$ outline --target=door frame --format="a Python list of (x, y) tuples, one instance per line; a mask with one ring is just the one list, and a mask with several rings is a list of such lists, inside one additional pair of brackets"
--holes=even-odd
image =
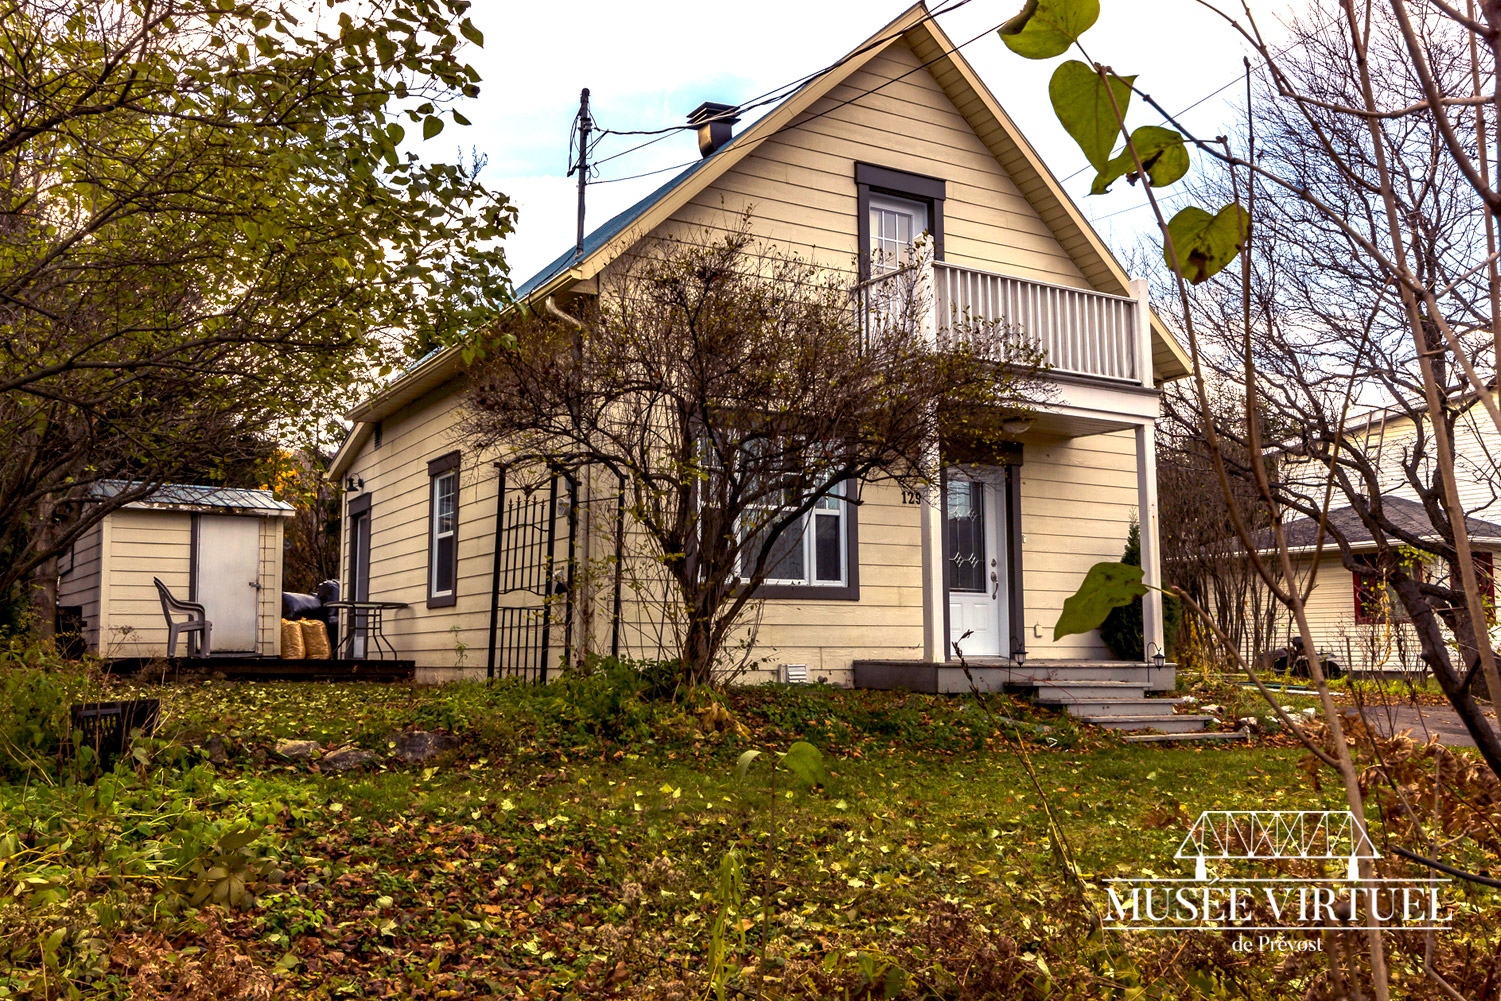
[[(996, 474), (993, 483), (1000, 511), (997, 540), (1007, 590), (1006, 613), (1006, 630), (997, 634), (1004, 645), (999, 656), (1011, 660), (1018, 651), (1026, 652), (1025, 604), (1023, 586), (1021, 499), (1022, 447), (1018, 444), (992, 455), (989, 462), (974, 461), (968, 457), (949, 459), (942, 464), (939, 482), (941, 505), (946, 517), (949, 475), (951, 468), (982, 467), (993, 470)], [(944, 662), (953, 661), (950, 602), (950, 553), (946, 522), (940, 537), (942, 562)]]
[[(348, 501), (347, 512), (350, 561), (347, 580), (349, 593), (339, 595), (344, 600), (369, 601), (370, 567), (370, 543), (372, 520), (372, 498), (370, 493), (364, 493)], [(364, 615), (346, 609), (341, 611), (341, 620), (347, 612), (349, 619), (347, 623), (347, 642), (350, 656), (358, 659), (364, 657), (366, 641)], [(356, 535), (356, 526), (363, 521), (363, 531)]]
[[(987, 569), (996, 574), (998, 584), (1009, 587), (1011, 561), (1008, 534), (1006, 530), (1008, 508), (1003, 467), (979, 463), (947, 463), (943, 473), (944, 547), (944, 605), (947, 660), (953, 660), (952, 605), (954, 594), (952, 583), (952, 553), (949, 548), (947, 517), (949, 484), (953, 478), (982, 485), (982, 513), (986, 551), (994, 553), (995, 567)], [(1010, 634), (1009, 591), (1005, 601), (992, 599), (996, 652), (973, 655), (985, 658), (1004, 657)], [(1007, 621), (1001, 622), (1003, 614)]]

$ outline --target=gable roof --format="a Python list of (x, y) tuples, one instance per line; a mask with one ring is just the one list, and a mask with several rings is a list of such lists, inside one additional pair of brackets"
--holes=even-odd
[[(514, 290), (517, 301), (535, 300), (592, 278), (772, 136), (797, 122), (797, 117), (896, 42), (905, 42), (1010, 177), (1093, 287), (1107, 293), (1130, 295), (1129, 276), (992, 94), (930, 13), (924, 1), (920, 0), (824, 72), (813, 77), (709, 157), (695, 163), (644, 198), (591, 232), (585, 240), (581, 259), (572, 248)], [(459, 375), (463, 350), (451, 346), (417, 363), (381, 391), (344, 414), (356, 423), (378, 420)], [(1155, 314), (1151, 317), (1153, 370), (1165, 381), (1189, 374), (1189, 358), (1182, 347)], [(369, 435), (358, 426), (335, 457), (329, 475), (338, 478)]]
[[(1398, 528), (1420, 539), (1437, 539), (1438, 535), (1421, 503), (1407, 498), (1383, 496), (1381, 502), (1385, 518)], [(1327, 524), (1356, 548), (1375, 545), (1374, 538), (1351, 505), (1328, 511)], [(1318, 538), (1318, 521), (1309, 517), (1286, 523), (1284, 530), (1289, 548), (1295, 551), (1312, 549)], [(1472, 542), (1501, 545), (1501, 525), (1467, 516), (1466, 526)], [(1271, 550), (1273, 544), (1271, 530), (1267, 529), (1257, 534), (1263, 551)]]

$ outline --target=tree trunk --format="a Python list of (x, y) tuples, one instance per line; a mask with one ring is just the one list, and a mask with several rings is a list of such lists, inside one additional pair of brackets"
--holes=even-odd
[(30, 585), (30, 602), (33, 621), (33, 632), (39, 642), (48, 647), (54, 645), (57, 607), (57, 558), (51, 558), (44, 562), (38, 569)]

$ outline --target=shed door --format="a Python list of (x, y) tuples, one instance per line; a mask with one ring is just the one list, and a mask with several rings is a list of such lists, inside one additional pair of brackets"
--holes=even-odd
[(204, 605), (207, 617), (212, 623), (212, 649), (214, 653), (252, 653), (256, 651), (260, 582), (260, 519), (252, 517), (199, 515), (195, 573), (197, 601)]

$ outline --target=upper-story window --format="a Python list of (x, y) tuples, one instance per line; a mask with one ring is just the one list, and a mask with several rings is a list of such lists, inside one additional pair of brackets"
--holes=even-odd
[(868, 219), (870, 240), (868, 249), (872, 277), (895, 270), (913, 261), (915, 243), (928, 229), (928, 205), (922, 202), (873, 193), (869, 197)]
[(944, 260), (944, 228), (943, 211), (946, 195), (946, 182), (939, 178), (863, 163), (855, 163), (860, 258), (859, 265), (861, 280), (870, 279), (899, 268), (912, 260), (914, 244), (926, 233), (931, 239), (933, 260)]

